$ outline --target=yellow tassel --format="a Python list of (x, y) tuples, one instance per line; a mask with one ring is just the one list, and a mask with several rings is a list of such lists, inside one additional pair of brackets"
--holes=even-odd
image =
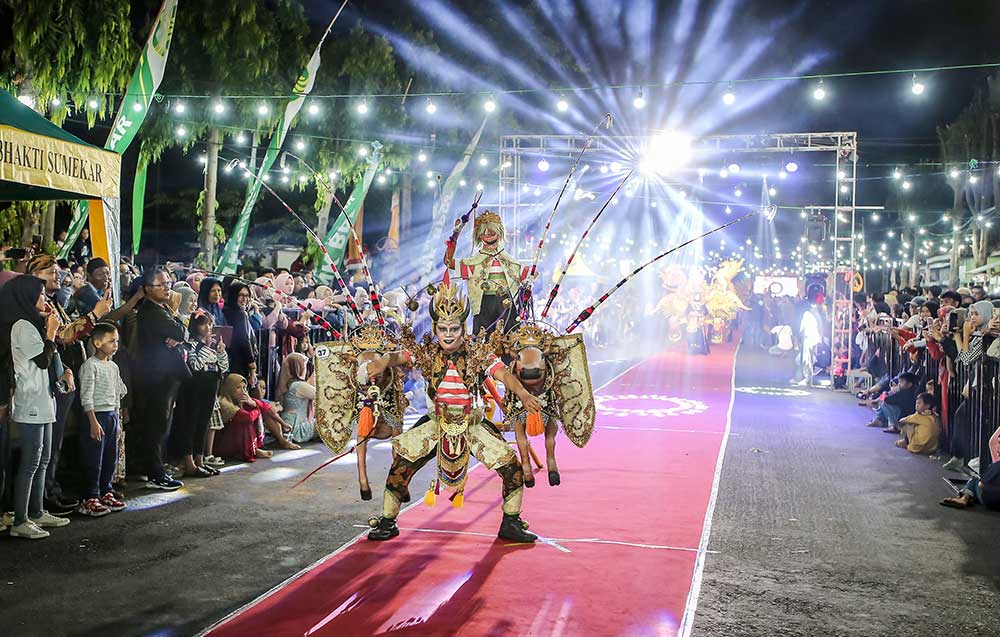
[(429, 488), (426, 492), (424, 496), (424, 501), (425, 505), (432, 507), (436, 504), (436, 495), (433, 488)]
[(530, 413), (527, 415), (526, 428), (526, 433), (530, 436), (536, 436), (544, 433), (544, 426), (541, 415), (537, 413)]
[(464, 497), (462, 493), (458, 493), (452, 500), (452, 507), (458, 509), (456, 508), (461, 508), (464, 504)]
[(364, 406), (359, 415), (359, 421), (357, 434), (357, 438), (360, 439), (369, 437), (372, 433), (374, 429), (374, 416), (373, 411), (369, 406)]

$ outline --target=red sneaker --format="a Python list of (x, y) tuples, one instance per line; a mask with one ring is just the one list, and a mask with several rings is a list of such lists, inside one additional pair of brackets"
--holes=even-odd
[(118, 512), (127, 508), (127, 504), (118, 498), (111, 491), (100, 498), (100, 503), (110, 511), (113, 512)]
[(91, 498), (83, 501), (77, 508), (77, 512), (82, 515), (94, 517), (100, 517), (108, 514), (112, 511), (97, 498)]

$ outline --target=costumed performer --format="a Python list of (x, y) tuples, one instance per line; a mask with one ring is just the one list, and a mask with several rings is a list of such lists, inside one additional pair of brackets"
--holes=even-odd
[(366, 369), (371, 376), (379, 376), (386, 368), (413, 364), (426, 380), (429, 403), (435, 407), (426, 417), (426, 421), (393, 439), (394, 458), (385, 487), (382, 516), (371, 520), (370, 540), (387, 540), (399, 535), (396, 519), (401, 503), (410, 500), (408, 486), (415, 473), (429, 461), (437, 458), (437, 476), (424, 501), (432, 505), (441, 484), (456, 491), (452, 506), (461, 507), (470, 454), (502, 478), (503, 517), (497, 537), (517, 542), (534, 542), (538, 537), (527, 531), (527, 524), (520, 518), (524, 473), (516, 455), (493, 424), (483, 418), (482, 386), (487, 377), (496, 380), (519, 397), (527, 410), (538, 414), (540, 405), (492, 351), (488, 342), (467, 337), (465, 323), (470, 312), (469, 301), (446, 278), (434, 295), (429, 306), (435, 340), (426, 334), (419, 344), (408, 326), (404, 326), (405, 351), (384, 356), (369, 363)]
[[(509, 329), (517, 322), (517, 309), (514, 302), (522, 282), (527, 275), (527, 270), (506, 251), (504, 245), (506, 235), (504, 225), (499, 215), (487, 210), (475, 218), (473, 229), (473, 242), (478, 251), (476, 255), (458, 262), (460, 276), (467, 281), (473, 319), (472, 335), (478, 337), (482, 329), (491, 334), (502, 318)], [(448, 241), (444, 261), (446, 267), (453, 270), (456, 266), (454, 255), (458, 233), (462, 227), (461, 220), (456, 220), (454, 239)]]

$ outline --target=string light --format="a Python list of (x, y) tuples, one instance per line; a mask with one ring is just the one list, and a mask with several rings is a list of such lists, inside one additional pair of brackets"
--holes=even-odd
[(485, 155), (482, 155), (479, 160), (479, 165), (484, 167), (488, 165), (489, 161)]
[(823, 81), (824, 80), (820, 79), (812, 94), (815, 101), (821, 101), (825, 99), (826, 95), (826, 91), (824, 87)]
[(912, 81), (911, 90), (914, 95), (922, 95), (925, 90), (925, 85), (919, 81), (915, 73), (912, 77)]
[(54, 107), (58, 107), (61, 105), (61, 101), (59, 97), (53, 97), (51, 101), (51, 105)]
[(368, 114), (369, 110), (369, 105), (368, 107), (367, 101), (363, 100), (356, 105), (356, 111), (358, 114), (363, 116)]
[(269, 111), (269, 106), (265, 103), (261, 103), (258, 107), (257, 111), (260, 116), (264, 116), (268, 115)]
[(309, 114), (314, 116), (318, 114), (320, 109), (317, 103), (313, 102), (308, 106), (307, 110)]
[(174, 105), (174, 111), (179, 114), (185, 113), (186, 108), (186, 104), (182, 101), (177, 101)]
[(369, 151), (367, 146), (360, 146), (357, 152), (359, 156), (363, 157), (367, 156)]
[(730, 84), (726, 91), (723, 95), (722, 100), (724, 104), (728, 106), (734, 104), (736, 100), (736, 96), (732, 84)]
[(219, 101), (214, 104), (213, 109), (216, 114), (223, 114), (225, 111), (225, 103)]
[(435, 103), (428, 97), (425, 109), (428, 114), (433, 114), (437, 112), (437, 107)]
[(245, 136), (243, 132), (241, 132), (237, 134), (236, 138), (236, 142), (240, 144), (242, 144), (246, 142)]
[(907, 191), (911, 189), (913, 184), (909, 181), (904, 181), (902, 184), (902, 189)]
[(424, 151), (420, 151), (417, 157), (418, 161), (422, 163), (427, 161), (428, 157), (426, 153)]
[(139, 102), (137, 101), (133, 103), (133, 111), (137, 112), (141, 112), (143, 109), (143, 105)]
[(640, 110), (646, 107), (646, 101), (643, 94), (641, 87), (637, 95), (633, 100), (633, 105), (635, 109)]
[(176, 136), (181, 138), (186, 137), (187, 133), (187, 129), (183, 126), (178, 126), (175, 131), (176, 135)]
[(96, 110), (98, 107), (98, 101), (95, 99), (90, 99), (88, 102), (88, 107), (92, 110)]
[(483, 104), (484, 110), (488, 113), (493, 113), (496, 109), (497, 105), (495, 100), (491, 97), (485, 100)]
[(546, 172), (549, 170), (550, 166), (547, 160), (542, 159), (536, 164), (539, 171)]

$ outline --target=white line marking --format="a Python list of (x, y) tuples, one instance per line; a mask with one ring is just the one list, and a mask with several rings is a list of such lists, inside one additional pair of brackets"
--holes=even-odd
[[(673, 546), (669, 545), (659, 545), (592, 538), (544, 538), (539, 536), (540, 540), (566, 552), (571, 552), (559, 544), (578, 543), (602, 544), (661, 550), (668, 550), (692, 552), (699, 552), (699, 548)], [(411, 527), (399, 527), (401, 531), (460, 535), (476, 537), (495, 538), (495, 534), (467, 531), (443, 529), (435, 529)], [(368, 528), (367, 525), (355, 524), (355, 528)], [(705, 550), (706, 553), (717, 554), (718, 551)]]
[(725, 431), (720, 445), (710, 498), (706, 513), (695, 566), (692, 576), (691, 586), (686, 602), (685, 609), (677, 637), (690, 637), (693, 627), (702, 580), (705, 563), (705, 556), (709, 553), (708, 546), (710, 540), (711, 528), (719, 489), (721, 473), (732, 422), (732, 414), (735, 402), (736, 388), (735, 376), (739, 350), (742, 345), (742, 339), (734, 352), (732, 374), (730, 402), (727, 414)]

